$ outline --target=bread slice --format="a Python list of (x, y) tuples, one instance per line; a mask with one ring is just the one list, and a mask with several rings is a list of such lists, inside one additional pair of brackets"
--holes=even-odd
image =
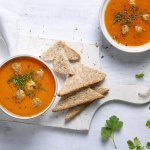
[(109, 91), (109, 89), (107, 88), (103, 88), (99, 86), (96, 86), (92, 88), (94, 90), (99, 93), (103, 95), (106, 95)]
[(63, 86), (59, 92), (58, 94), (59, 96), (63, 96), (79, 90), (83, 88), (85, 88), (100, 82), (100, 81), (104, 80), (106, 75), (103, 73), (99, 71), (85, 66), (81, 64), (79, 64), (74, 67), (74, 69), (75, 75), (68, 78), (66, 80)]
[(53, 46), (54, 47), (51, 47), (46, 51), (42, 53), (41, 57), (44, 61), (49, 62), (49, 61), (53, 61), (59, 53), (60, 51), (60, 49), (64, 49), (64, 50), (69, 61), (79, 61), (80, 59), (80, 55), (74, 50), (68, 46), (63, 42), (61, 41), (56, 42)]
[[(69, 109), (65, 117), (65, 121), (70, 121), (71, 120), (79, 114), (91, 104), (92, 102), (85, 104), (74, 107)], [(92, 88), (97, 92), (103, 95), (106, 95), (108, 93), (109, 89), (105, 88), (97, 87)]]
[(66, 115), (65, 116), (65, 121), (69, 121), (73, 119), (74, 118), (79, 114), (85, 109), (87, 108), (85, 107), (87, 107), (92, 103), (88, 103), (86, 104), (80, 105), (69, 109)]
[(60, 48), (59, 52), (55, 58), (54, 56), (53, 62), (53, 66), (55, 71), (58, 73), (66, 75), (73, 75), (74, 73), (70, 64), (67, 57), (65, 52), (64, 49)]
[(68, 96), (61, 98), (61, 100), (57, 103), (59, 104), (56, 104), (55, 108), (52, 109), (53, 112), (56, 112), (64, 110), (80, 105), (92, 102), (93, 101), (96, 99), (99, 99), (104, 97), (104, 96), (98, 93), (90, 88), (85, 88), (87, 89), (84, 89), (71, 95), (72, 96)]
[(60, 52), (54, 47), (50, 47), (48, 50), (42, 53), (41, 57), (45, 62), (49, 62), (53, 60), (55, 57), (55, 55), (56, 57), (58, 52)]
[(59, 41), (56, 43), (56, 46), (64, 48), (69, 61), (79, 61), (80, 59), (80, 55), (74, 50), (67, 45), (66, 44), (65, 42)]

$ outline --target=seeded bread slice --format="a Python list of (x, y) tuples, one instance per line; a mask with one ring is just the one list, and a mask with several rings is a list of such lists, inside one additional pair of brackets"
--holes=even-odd
[(109, 89), (107, 88), (103, 88), (99, 86), (96, 86), (92, 88), (94, 90), (99, 93), (103, 95), (106, 95), (109, 91)]
[(96, 99), (99, 99), (104, 97), (104, 96), (98, 93), (90, 88), (85, 88), (87, 89), (84, 89), (71, 95), (72, 96), (68, 96), (61, 98), (61, 100), (57, 103), (59, 104), (56, 104), (55, 108), (52, 109), (53, 112), (56, 112), (64, 110), (80, 105), (92, 102), (93, 101)]
[(69, 61), (79, 61), (80, 59), (80, 55), (74, 50), (67, 45), (66, 44), (65, 42), (60, 41), (56, 43), (57, 48), (58, 47), (60, 47), (64, 48)]
[(53, 61), (59, 53), (60, 51), (60, 49), (64, 49), (64, 50), (69, 61), (79, 61), (80, 59), (80, 55), (74, 50), (65, 44), (65, 42), (59, 41), (57, 42), (52, 46), (54, 47), (51, 47), (46, 51), (42, 53), (41, 57), (44, 61), (49, 62), (49, 61)]
[[(74, 107), (69, 109), (65, 117), (65, 121), (70, 121), (71, 120), (79, 114), (91, 104), (92, 102), (85, 104)], [(109, 89), (105, 88), (97, 87), (92, 88), (97, 92), (103, 95), (106, 95), (108, 93)]]
[(58, 73), (66, 75), (73, 75), (74, 73), (72, 69), (72, 67), (69, 62), (65, 52), (64, 49), (60, 48), (59, 52), (55, 58), (53, 60), (53, 64), (54, 70)]
[(87, 108), (85, 107), (87, 107), (92, 103), (87, 103), (89, 104), (85, 104), (74, 107), (69, 109), (66, 115), (65, 116), (65, 121), (69, 121), (76, 117), (78, 115), (84, 110)]
[(83, 88), (85, 88), (100, 82), (101, 81), (105, 79), (106, 74), (103, 73), (99, 71), (85, 66), (81, 64), (79, 64), (74, 67), (74, 69), (75, 75), (71, 76), (72, 77), (67, 78), (63, 86), (59, 92), (58, 94), (59, 96), (63, 96), (79, 90)]

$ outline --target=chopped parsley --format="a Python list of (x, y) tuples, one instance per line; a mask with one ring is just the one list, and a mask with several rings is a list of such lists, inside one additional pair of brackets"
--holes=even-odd
[(22, 74), (15, 76), (14, 76), (7, 81), (8, 84), (13, 83), (15, 87), (19, 88), (17, 89), (25, 90), (25, 86), (28, 81), (32, 79), (33, 79), (34, 72), (33, 71), (29, 71), (29, 72), (24, 73), (26, 74)]
[(113, 24), (120, 23), (120, 25), (127, 25), (131, 26), (131, 25), (137, 18), (141, 18), (141, 16), (142, 12), (140, 11), (138, 7), (130, 7), (128, 8), (127, 8), (121, 11), (116, 13), (114, 16)]
[(114, 19), (114, 23), (113, 21), (114, 24), (122, 20), (122, 19), (124, 15), (124, 14), (120, 12), (116, 14), (115, 13)]
[(31, 91), (27, 90), (26, 89), (26, 85), (28, 81), (33, 80), (34, 80), (34, 75), (35, 75), (34, 71), (31, 70), (24, 73), (25, 74), (16, 75), (12, 77), (9, 79), (8, 79), (7, 83), (10, 84), (12, 83), (14, 86), (15, 87), (18, 89), (20, 89), (24, 91), (26, 95), (27, 96), (31, 98), (34, 98), (35, 97), (37, 92), (40, 91), (48, 92), (47, 91), (47, 90), (41, 86), (43, 85), (41, 84), (37, 81), (36, 82), (36, 87), (33, 88), (35, 89)]

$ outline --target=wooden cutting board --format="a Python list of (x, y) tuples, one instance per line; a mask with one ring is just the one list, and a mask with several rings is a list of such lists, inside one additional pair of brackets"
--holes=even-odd
[[(0, 110), (0, 120), (2, 121), (20, 123), (39, 125), (46, 126), (63, 128), (76, 130), (87, 131), (89, 130), (92, 119), (96, 111), (100, 106), (106, 102), (114, 100), (122, 100), (126, 102), (138, 104), (141, 104), (149, 102), (150, 98), (150, 92), (149, 88), (141, 86), (135, 85), (121, 85), (113, 83), (109, 80), (109, 77), (107, 77), (105, 83), (104, 81), (103, 86), (109, 88), (110, 90), (109, 94), (102, 100), (98, 101), (95, 102), (77, 117), (73, 120), (67, 123), (64, 120), (64, 118), (65, 112), (54, 113), (50, 110), (55, 106), (59, 99), (59, 97), (57, 97), (51, 108), (45, 113), (39, 117), (33, 119), (27, 120), (23, 120), (15, 119), (9, 116)], [(33, 55), (39, 57), (43, 51), (47, 50), (50, 46), (52, 46), (55, 41), (56, 43), (56, 40), (52, 40), (39, 38), (20, 36), (17, 41), (17, 43), (15, 49), (15, 53), (16, 55), (23, 54), (28, 54)], [(73, 43), (69, 42), (67, 44), (77, 51), (81, 56), (81, 63), (82, 63), (90, 67), (101, 70), (102, 69), (100, 64), (99, 53), (99, 47), (93, 45), (81, 43)], [(58, 82), (58, 90), (59, 90), (64, 82), (64, 78), (63, 78), (57, 74), (56, 75)], [(50, 62), (49, 65), (51, 66)]]

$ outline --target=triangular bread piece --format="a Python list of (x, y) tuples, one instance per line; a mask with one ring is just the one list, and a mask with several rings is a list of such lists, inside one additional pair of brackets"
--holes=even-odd
[(79, 114), (85, 109), (87, 108), (85, 107), (87, 107), (92, 103), (87, 103), (89, 104), (85, 104), (74, 107), (69, 109), (66, 115), (65, 116), (65, 121), (69, 121), (73, 119), (74, 118)]
[[(91, 104), (93, 102), (89, 103), (77, 106), (69, 109), (65, 117), (65, 121), (70, 121), (71, 120), (79, 114)], [(92, 88), (97, 92), (103, 95), (106, 95), (108, 93), (109, 89), (105, 88), (97, 87)]]
[(76, 65), (74, 69), (75, 75), (68, 78), (66, 80), (62, 88), (59, 92), (58, 94), (59, 96), (63, 96), (79, 90), (83, 88), (88, 87), (95, 84), (100, 82), (100, 81), (104, 80), (106, 75), (103, 73), (99, 71), (92, 68), (87, 67), (81, 64), (77, 64), (79, 65)]
[(90, 88), (87, 88), (82, 90), (78, 92), (77, 92), (70, 96), (68, 96), (61, 98), (61, 100), (56, 105), (54, 109), (51, 110), (54, 112), (56, 112), (64, 110), (80, 105), (92, 102), (93, 101), (96, 99), (99, 99), (104, 97), (104, 96), (98, 93)]
[(60, 48), (64, 49), (64, 50), (69, 61), (79, 61), (80, 59), (80, 55), (74, 50), (65, 44), (65, 42), (60, 41), (56, 42), (53, 46), (54, 47), (51, 47), (46, 51), (42, 53), (41, 57), (44, 61), (48, 62), (49, 61), (53, 61), (55, 58), (59, 53), (60, 52)]
[(66, 44), (66, 43), (62, 41), (59, 41), (55, 44), (59, 47), (60, 47), (64, 48), (69, 61), (79, 61), (80, 59), (80, 55), (74, 50), (67, 45)]
[(64, 49), (60, 48), (59, 52), (55, 58), (54, 57), (53, 64), (54, 70), (58, 73), (66, 75), (73, 75), (74, 73), (70, 64), (67, 57), (65, 52)]
[(42, 53), (41, 58), (46, 62), (52, 61), (55, 57), (55, 55), (56, 57), (58, 52), (59, 52), (54, 46), (52, 47), (51, 47), (46, 51)]
[(109, 89), (108, 88), (104, 88), (99, 86), (96, 86), (92, 88), (94, 90), (99, 93), (103, 95), (106, 95), (109, 91)]

